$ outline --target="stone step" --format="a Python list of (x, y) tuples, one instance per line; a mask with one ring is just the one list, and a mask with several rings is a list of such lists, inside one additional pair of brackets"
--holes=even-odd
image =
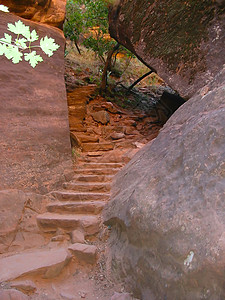
[(94, 175), (112, 175), (117, 173), (120, 169), (121, 168), (111, 168), (95, 169), (90, 169), (85, 168), (81, 169), (75, 169), (74, 172), (76, 174)]
[(93, 264), (96, 262), (97, 256), (97, 247), (93, 245), (89, 245), (80, 243), (76, 243), (72, 245), (68, 248), (68, 249), (74, 257), (75, 257), (80, 261), (78, 262), (82, 261), (86, 263)]
[(68, 190), (71, 190), (79, 192), (97, 192), (106, 193), (110, 191), (111, 187), (111, 183), (94, 183), (86, 182), (84, 183), (74, 182), (63, 183), (63, 187)]
[(90, 169), (94, 168), (98, 169), (105, 168), (121, 168), (125, 165), (121, 163), (110, 163), (102, 162), (104, 163), (98, 162), (87, 162), (89, 163), (84, 163), (80, 166), (82, 166), (82, 168), (86, 168)]
[(48, 212), (37, 216), (37, 223), (40, 228), (45, 232), (53, 232), (57, 230), (59, 228), (63, 229), (68, 232), (70, 232), (76, 229), (83, 229), (86, 236), (87, 235), (93, 235), (100, 231), (99, 230), (100, 218), (96, 216), (88, 215), (83, 215), (79, 214), (75, 215), (68, 214), (64, 214), (50, 213)]
[(89, 152), (104, 151), (108, 151), (113, 149), (114, 147), (115, 146), (111, 143), (84, 143), (82, 146), (83, 152)]
[(111, 182), (114, 176), (112, 175), (81, 175), (79, 176), (74, 179), (75, 181), (84, 182)]
[(13, 280), (22, 276), (27, 275), (35, 274), (36, 275), (42, 275), (43, 278), (51, 278), (57, 276), (66, 265), (69, 261), (72, 256), (67, 252), (67, 249), (63, 248), (57, 248), (59, 249), (37, 250), (30, 252), (26, 252), (6, 257), (0, 259), (0, 282), (8, 281)]
[(85, 134), (87, 135), (76, 134), (79, 139), (82, 143), (98, 143), (99, 141), (99, 137), (97, 136), (93, 136), (89, 135)]
[(85, 132), (88, 130), (81, 124), (78, 125), (80, 126), (77, 126), (73, 124), (71, 125), (70, 123), (70, 131), (73, 132)]
[(64, 190), (66, 191), (54, 191), (49, 194), (53, 196), (58, 200), (63, 201), (87, 201), (98, 200), (105, 201), (109, 199), (110, 195), (111, 194), (102, 193), (80, 192), (68, 191)]
[(81, 202), (77, 201), (78, 202), (54, 202), (47, 205), (47, 207), (46, 207), (48, 212), (58, 213), (63, 214), (61, 213), (71, 214), (75, 213), (80, 214), (90, 213), (91, 214), (99, 214), (105, 206), (106, 202), (102, 201), (86, 201)]

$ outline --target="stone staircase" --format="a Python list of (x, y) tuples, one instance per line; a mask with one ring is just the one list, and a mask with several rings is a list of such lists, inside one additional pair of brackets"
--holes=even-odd
[(46, 208), (47, 212), (38, 216), (37, 221), (39, 226), (43, 232), (56, 232), (59, 228), (64, 230), (65, 232), (70, 233), (74, 230), (78, 230), (83, 231), (84, 237), (94, 235), (98, 233), (101, 222), (100, 214), (106, 202), (110, 196), (111, 183), (113, 176), (124, 165), (121, 163), (102, 163), (86, 162), (81, 164), (79, 168), (75, 170), (76, 175), (73, 181), (65, 183), (63, 187), (63, 190), (50, 192), (53, 198), (54, 196), (54, 201), (48, 204)]
[[(65, 182), (60, 190), (53, 191), (48, 195), (50, 200), (46, 206), (46, 212), (38, 215), (37, 220), (38, 226), (48, 242), (39, 249), (32, 249), (0, 258), (0, 283), (4, 281), (9, 281), (26, 276), (31, 276), (39, 274), (43, 278), (52, 278), (58, 275), (71, 260), (72, 258), (78, 262), (83, 262), (86, 264), (95, 264), (98, 257), (98, 235), (101, 231), (103, 227), (101, 213), (106, 203), (109, 199), (112, 180), (115, 175), (131, 158), (138, 151), (138, 147), (135, 143), (142, 145), (146, 142), (146, 137), (142, 136), (138, 132), (134, 127), (135, 122), (135, 116), (131, 113), (124, 117), (124, 112), (119, 111), (111, 105), (102, 103), (94, 102), (90, 108), (88, 104), (90, 94), (95, 88), (91, 88), (69, 94), (68, 98), (70, 127), (73, 147), (77, 148), (78, 154), (77, 154), (73, 180), (69, 182)], [(110, 114), (110, 124), (104, 124), (94, 121), (91, 115), (93, 111), (98, 112), (103, 108)]]

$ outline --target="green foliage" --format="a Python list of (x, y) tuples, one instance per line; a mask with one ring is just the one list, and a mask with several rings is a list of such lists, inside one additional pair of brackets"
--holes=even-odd
[(40, 40), (40, 45), (32, 45), (32, 43), (38, 41), (39, 37), (35, 29), (31, 31), (29, 26), (27, 26), (20, 20), (14, 23), (16, 24), (9, 23), (7, 30), (16, 35), (16, 37), (11, 36), (7, 33), (4, 33), (4, 37), (0, 39), (0, 56), (4, 55), (7, 59), (11, 60), (15, 65), (24, 59), (26, 61), (34, 68), (38, 63), (43, 61), (43, 58), (35, 51), (31, 48), (41, 48), (44, 53), (49, 57), (53, 55), (53, 52), (57, 50), (60, 46), (56, 44), (53, 38), (49, 38), (46, 36)]
[(65, 37), (69, 38), (72, 41), (78, 42), (80, 36), (84, 31), (84, 21), (82, 13), (81, 2), (83, 1), (80, 1), (68, 0), (66, 6), (66, 20), (64, 24), (64, 29), (63, 27)]
[(108, 9), (107, 2), (103, 0), (69, 0), (66, 7), (67, 9), (66, 21), (64, 25), (64, 33), (66, 37), (73, 41), (78, 42), (79, 38), (82, 36), (84, 46), (88, 49), (94, 51), (98, 58), (103, 62), (105, 62), (105, 57), (107, 52), (116, 44), (114, 40), (108, 38)]
[(7, 6), (1, 5), (0, 6), (0, 11), (7, 12), (9, 12), (9, 10)]

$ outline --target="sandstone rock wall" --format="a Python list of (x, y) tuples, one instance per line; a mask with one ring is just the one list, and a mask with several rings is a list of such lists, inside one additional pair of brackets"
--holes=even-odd
[(0, 2), (8, 7), (9, 7), (10, 12), (14, 13), (19, 16), (34, 21), (47, 24), (61, 28), (63, 24), (65, 16), (65, 10), (66, 0), (37, 0), (39, 1), (33, 0), (4, 0)]
[[(3, 56), (0, 56), (0, 83), (1, 85), (0, 92), (0, 190), (14, 188), (21, 189), (25, 191), (37, 191), (40, 193), (44, 193), (61, 184), (72, 170), (71, 153), (69, 136), (68, 115), (66, 93), (64, 81), (64, 48), (65, 42), (62, 32), (58, 29), (45, 25), (40, 25), (30, 21), (22, 20), (25, 24), (36, 30), (40, 38), (46, 35), (55, 39), (55, 42), (61, 46), (52, 57), (42, 54), (44, 61), (38, 64), (34, 69), (25, 60), (18, 64), (14, 64)], [(0, 12), (0, 35), (7, 31), (7, 24), (16, 22), (20, 18), (11, 14)]]
[(157, 138), (141, 149), (123, 170), (118, 173), (113, 188), (111, 200), (107, 206), (105, 213), (106, 224), (111, 226), (108, 258), (116, 279), (120, 278), (141, 300), (191, 300), (196, 299), (220, 300), (225, 298), (224, 278), (225, 262), (225, 203), (224, 199), (225, 183), (225, 117), (225, 69), (215, 77), (214, 82), (198, 92), (195, 96), (177, 110), (161, 131)]
[(224, 52), (225, 36), (224, 1), (194, 1), (190, 0), (186, 1), (150, 0), (139, 0), (135, 1), (129, 0), (120, 0), (111, 10), (109, 21), (110, 21), (110, 33), (112, 37), (136, 54), (146, 65), (156, 70), (159, 75), (185, 98), (190, 98), (199, 89), (209, 82), (213, 80), (214, 76), (221, 70), (225, 61)]

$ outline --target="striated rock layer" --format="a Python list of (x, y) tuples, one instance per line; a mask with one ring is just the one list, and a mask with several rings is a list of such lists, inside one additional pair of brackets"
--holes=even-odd
[(118, 0), (111, 10), (109, 18), (111, 36), (134, 53), (148, 66), (156, 70), (159, 75), (185, 98), (190, 98), (199, 89), (212, 80), (215, 75), (221, 70), (225, 61), (224, 53), (225, 35), (224, 1), (197, 1), (189, 0), (184, 2), (179, 0), (172, 1), (164, 0), (138, 0), (134, 1), (130, 0)]
[(109, 245), (110, 262), (115, 277), (124, 280), (129, 288), (133, 290), (140, 299), (147, 300), (182, 300), (205, 299), (216, 300), (225, 299), (224, 277), (225, 263), (225, 203), (224, 199), (225, 183), (225, 117), (225, 69), (215, 77), (214, 82), (198, 92), (195, 96), (177, 110), (161, 131), (157, 138), (140, 150), (127, 166), (118, 173), (113, 188), (112, 197), (104, 213), (106, 224), (111, 226)]
[(10, 12), (14, 13), (19, 16), (34, 21), (47, 24), (61, 28), (63, 24), (65, 16), (65, 10), (66, 0), (37, 0), (39, 1), (31, 0), (2, 0), (1, 3), (9, 7)]
[[(65, 177), (71, 172), (72, 167), (70, 141), (69, 137), (68, 112), (65, 86), (64, 81), (64, 49), (65, 41), (62, 32), (58, 29), (45, 25), (40, 25), (30, 21), (22, 20), (25, 24), (30, 26), (31, 30), (35, 29), (40, 38), (46, 36), (54, 38), (56, 43), (61, 47), (56, 51), (52, 57), (49, 57), (39, 50), (36, 51), (43, 56), (44, 61), (33, 68), (24, 60), (18, 64), (14, 64), (4, 56), (0, 56), (0, 81), (1, 85), (0, 96), (0, 189), (10, 189), (14, 188), (26, 191), (36, 191), (39, 193), (44, 193), (60, 185), (65, 181)], [(1, 38), (7, 31), (7, 23), (14, 23), (21, 18), (11, 14), (0, 12), (0, 26)]]

